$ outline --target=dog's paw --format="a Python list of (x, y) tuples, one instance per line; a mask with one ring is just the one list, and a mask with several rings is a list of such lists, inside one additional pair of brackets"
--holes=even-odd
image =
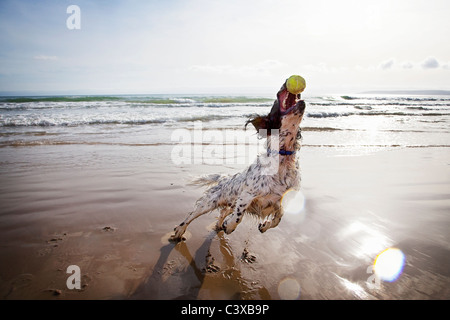
[(218, 232), (222, 231), (224, 230), (223, 223), (221, 223), (218, 221), (215, 226), (215, 231)]
[(169, 241), (174, 242), (178, 242), (186, 240), (186, 239), (187, 238), (183, 237), (184, 232), (185, 234), (186, 227), (181, 225), (178, 226), (174, 228), (175, 233), (174, 234), (170, 236)]
[(227, 220), (225, 220), (222, 224), (220, 229), (226, 233), (227, 234), (229, 234), (235, 230), (233, 229), (231, 229), (229, 225)]
[(259, 231), (262, 233), (266, 232), (271, 226), (271, 222), (269, 221), (264, 221), (264, 222), (259, 224), (258, 227)]
[(231, 234), (236, 228), (237, 224), (233, 223), (234, 222), (228, 223), (228, 221), (225, 221), (222, 225), (222, 230), (227, 234)]
[(219, 230), (224, 231), (226, 232), (227, 226), (227, 221), (225, 220), (221, 225), (219, 229)]
[(176, 237), (176, 235), (173, 235), (169, 237), (169, 242), (177, 243), (183, 241), (187, 240), (186, 239), (184, 236), (178, 237)]

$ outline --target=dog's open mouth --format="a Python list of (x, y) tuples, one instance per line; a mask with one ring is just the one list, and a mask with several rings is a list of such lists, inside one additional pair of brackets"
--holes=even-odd
[(300, 95), (298, 94), (293, 94), (288, 91), (285, 85), (283, 85), (283, 86), (280, 90), (277, 95), (281, 115), (285, 115), (289, 113), (294, 110), (294, 109), (300, 101)]

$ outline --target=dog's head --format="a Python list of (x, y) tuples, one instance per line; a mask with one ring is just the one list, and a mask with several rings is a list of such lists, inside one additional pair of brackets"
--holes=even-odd
[(257, 116), (247, 121), (246, 126), (251, 122), (258, 132), (261, 129), (266, 129), (269, 137), (271, 129), (279, 129), (281, 131), (285, 130), (294, 131), (293, 134), (299, 138), (300, 134), (299, 126), (304, 114), (305, 108), (306, 107), (305, 102), (301, 99), (300, 94), (293, 94), (289, 92), (286, 86), (286, 81), (277, 93), (277, 97), (270, 112), (267, 116)]

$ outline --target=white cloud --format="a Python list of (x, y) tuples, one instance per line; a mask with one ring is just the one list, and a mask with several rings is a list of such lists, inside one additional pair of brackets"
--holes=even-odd
[(390, 59), (385, 61), (384, 61), (380, 63), (379, 68), (383, 70), (388, 70), (392, 68), (395, 62), (394, 59)]
[(427, 57), (421, 64), (422, 68), (427, 69), (434, 69), (439, 68), (440, 65), (436, 58), (432, 57)]
[[(383, 61), (378, 65), (378, 69), (383, 70), (394, 70), (405, 69), (403, 70), (416, 69), (419, 65), (423, 69), (436, 69), (440, 68), (445, 69), (450, 69), (450, 63), (445, 64), (441, 64), (435, 57), (431, 56), (425, 59), (421, 62), (416, 62), (408, 61), (398, 62), (393, 58)], [(360, 66), (356, 69), (361, 68)], [(374, 70), (372, 67), (372, 71)]]
[(406, 61), (405, 63), (404, 61), (401, 65), (402, 68), (405, 69), (411, 69), (415, 66), (414, 65), (412, 62)]

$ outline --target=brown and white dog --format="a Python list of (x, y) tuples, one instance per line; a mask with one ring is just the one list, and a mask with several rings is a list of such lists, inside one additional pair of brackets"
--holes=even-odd
[[(242, 172), (231, 176), (224, 176), (215, 174), (199, 178), (193, 183), (199, 185), (210, 186), (202, 197), (196, 201), (194, 210), (174, 229), (175, 233), (171, 237), (172, 242), (182, 240), (187, 227), (196, 218), (215, 209), (221, 209), (216, 226), (217, 231), (223, 230), (228, 234), (232, 233), (241, 221), (245, 213), (252, 214), (258, 218), (265, 220), (259, 224), (258, 230), (262, 233), (278, 225), (283, 215), (283, 210), (281, 204), (281, 198), (288, 189), (298, 189), (300, 182), (299, 164), (295, 153), (300, 147), (299, 141), (301, 137), (299, 127), (305, 111), (305, 103), (300, 98), (300, 94), (293, 94), (288, 91), (285, 82), (279, 91), (270, 113), (266, 116), (258, 116), (248, 121), (246, 125), (251, 122), (260, 134), (262, 129), (267, 130), (267, 152), (258, 156), (255, 162)], [(278, 145), (277, 149), (273, 150), (273, 145)]]

